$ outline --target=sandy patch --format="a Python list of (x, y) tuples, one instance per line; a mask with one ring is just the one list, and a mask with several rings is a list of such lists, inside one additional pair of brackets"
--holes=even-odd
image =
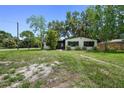
[[(62, 62), (56, 61), (51, 64), (46, 63), (40, 64), (32, 64), (28, 66), (22, 67), (21, 67), (17, 69), (16, 70), (15, 74), (19, 74), (24, 75), (24, 79), (22, 80), (28, 80), (30, 82), (34, 82), (39, 79), (41, 78), (44, 79), (48, 77), (50, 73), (54, 72), (53, 71), (53, 67), (61, 63)], [(21, 83), (22, 81), (18, 82), (13, 83), (11, 86), (8, 87), (18, 87)]]

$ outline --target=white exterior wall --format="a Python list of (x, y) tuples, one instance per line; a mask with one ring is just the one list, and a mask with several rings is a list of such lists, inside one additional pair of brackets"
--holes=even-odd
[[(84, 42), (87, 41), (94, 41), (94, 47), (98, 46), (97, 45), (97, 40), (93, 40), (88, 38), (80, 37), (76, 38), (74, 38), (65, 40), (65, 46), (68, 46), (68, 41), (78, 41), (79, 43), (79, 47), (82, 49), (84, 46)], [(94, 48), (92, 47), (86, 47), (88, 50)], [(77, 47), (71, 47), (70, 45), (71, 49), (75, 49)]]
[(44, 44), (43, 48), (46, 49), (50, 49), (50, 47), (46, 45), (46, 42), (44, 42)]

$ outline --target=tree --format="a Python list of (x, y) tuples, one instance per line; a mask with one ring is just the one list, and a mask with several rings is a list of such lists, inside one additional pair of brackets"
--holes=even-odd
[(24, 31), (20, 34), (20, 38), (21, 36), (26, 43), (28, 47), (29, 48), (33, 46), (34, 44), (34, 36), (33, 32), (29, 31)]
[(32, 28), (34, 32), (38, 32), (41, 39), (41, 44), (42, 46), (42, 41), (44, 37), (45, 31), (45, 25), (46, 27), (45, 23), (45, 19), (41, 16), (37, 16), (33, 15), (27, 19), (27, 24), (30, 24), (30, 28)]
[(16, 43), (14, 39), (12, 38), (5, 38), (3, 41), (3, 46), (7, 48), (15, 48), (16, 47)]
[[(118, 29), (117, 30), (119, 31), (119, 35), (124, 36), (121, 34), (124, 34), (124, 6), (119, 5), (117, 6), (116, 7), (116, 11), (117, 17), (118, 21), (117, 19), (118, 23), (117, 21), (118, 25)], [(124, 37), (123, 36), (123, 38), (124, 38)]]
[(82, 11), (81, 16), (81, 21), (82, 31), (82, 35), (81, 36), (89, 38), (93, 38), (93, 33), (95, 29), (94, 26), (96, 23), (94, 19), (95, 19), (95, 13), (93, 7), (89, 7), (85, 10), (87, 11)]
[(34, 43), (34, 47), (42, 48), (40, 47), (42, 47), (41, 43), (41, 39), (39, 37), (35, 37)]
[(65, 37), (66, 36), (65, 31), (65, 23), (62, 21), (54, 20), (48, 23), (48, 28), (49, 30), (53, 30), (57, 31), (58, 35), (60, 36), (58, 37)]
[(12, 38), (12, 35), (11, 34), (4, 31), (0, 31), (0, 46), (4, 45), (3, 44), (3, 40), (6, 38)]
[(56, 49), (58, 38), (58, 33), (57, 32), (53, 30), (49, 30), (47, 33), (46, 40), (47, 46), (48, 44), (51, 49)]
[(77, 11), (72, 12), (68, 11), (66, 14), (66, 18), (65, 22), (66, 28), (65, 27), (67, 36), (68, 37), (72, 36), (70, 37), (74, 36), (72, 37), (77, 37), (81, 35), (79, 34), (81, 30), (82, 29), (80, 25), (81, 25), (80, 22), (80, 13)]

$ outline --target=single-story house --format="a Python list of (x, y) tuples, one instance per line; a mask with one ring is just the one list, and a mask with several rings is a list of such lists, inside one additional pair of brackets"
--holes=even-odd
[(61, 40), (60, 39), (57, 43), (57, 45), (56, 49), (65, 49), (65, 39)]
[[(113, 39), (115, 40), (108, 41), (107, 44), (107, 48), (110, 50), (124, 50), (124, 39)], [(105, 50), (105, 42), (102, 42), (98, 43), (97, 49), (100, 50)]]
[(76, 49), (76, 47), (80, 47), (78, 48), (82, 49), (84, 48), (88, 50), (92, 49), (97, 46), (97, 40), (95, 40), (88, 38), (82, 37), (78, 37), (76, 38), (66, 39), (65, 42), (65, 46), (68, 46), (72, 49)]

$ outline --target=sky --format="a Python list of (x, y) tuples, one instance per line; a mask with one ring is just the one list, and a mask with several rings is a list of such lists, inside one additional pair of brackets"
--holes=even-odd
[(10, 33), (14, 36), (16, 36), (16, 24), (18, 20), (19, 24), (19, 31), (21, 32), (25, 30), (32, 30), (29, 28), (29, 24), (26, 23), (26, 19), (33, 15), (39, 15), (37, 16), (41, 15), (45, 18), (46, 22), (48, 22), (54, 20), (58, 20), (62, 21), (65, 20), (66, 14), (67, 11), (71, 11), (71, 12), (75, 11), (79, 11), (80, 12), (85, 10), (88, 6), (84, 5), (70, 5), (72, 6), (68, 5), (38, 5), (40, 6), (36, 5), (34, 5), (28, 6), (30, 5), (24, 6), (14, 6), (10, 5), (12, 6), (0, 6), (0, 30), (3, 30)]

